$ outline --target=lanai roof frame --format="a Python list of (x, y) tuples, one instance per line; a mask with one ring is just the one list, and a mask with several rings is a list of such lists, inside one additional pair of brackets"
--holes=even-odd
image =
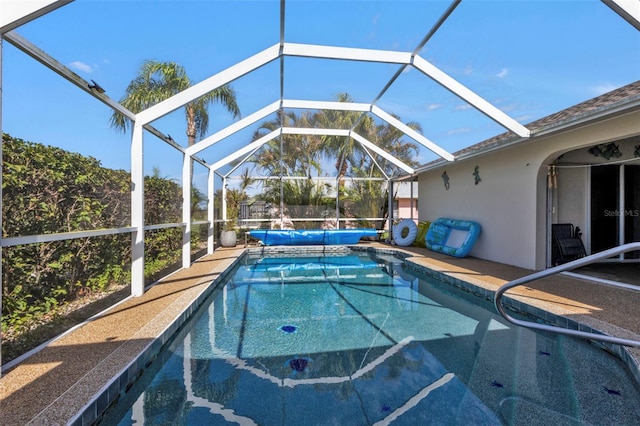
[[(210, 168), (206, 161), (196, 158), (197, 149), (192, 147), (183, 148), (166, 135), (149, 125), (152, 121), (183, 106), (188, 102), (271, 61), (280, 59), (280, 95), (278, 110), (282, 111), (285, 100), (283, 95), (284, 77), (284, 57), (291, 56), (396, 63), (400, 68), (369, 106), (369, 111), (362, 113), (373, 113), (381, 119), (399, 128), (409, 136), (415, 139), (401, 122), (393, 123), (391, 116), (375, 105), (379, 98), (392, 84), (405, 67), (412, 66), (498, 123), (522, 137), (530, 137), (529, 130), (418, 55), (419, 51), (459, 4), (461, 0), (454, 0), (442, 16), (412, 52), (402, 52), (328, 46), (286, 42), (284, 30), (285, 20), (285, 0), (280, 0), (280, 41), (269, 48), (197, 84), (165, 101), (135, 115), (133, 120), (131, 173), (134, 189), (132, 193), (132, 225), (140, 235), (144, 232), (142, 180), (144, 176), (141, 164), (143, 128), (183, 153), (183, 182), (190, 178), (186, 165), (193, 159)], [(48, 56), (45, 52), (35, 48), (13, 31), (20, 26), (72, 2), (68, 0), (36, 0), (25, 2), (3, 0), (0, 4), (3, 8), (0, 14), (0, 31), (2, 37), (40, 62), (96, 98), (131, 118), (131, 112), (122, 110), (120, 105), (98, 90), (91, 84)], [(638, 29), (640, 13), (631, 3), (619, 0), (601, 0), (609, 7)], [(134, 261), (134, 295), (143, 292), (141, 285), (142, 263)], [(188, 208), (183, 208), (186, 236), (190, 231)], [(443, 150), (438, 154), (450, 162), (455, 158)], [(190, 192), (185, 188), (185, 206), (189, 205)], [(430, 146), (426, 139), (417, 141), (428, 147)], [(140, 248), (141, 240), (133, 245)]]

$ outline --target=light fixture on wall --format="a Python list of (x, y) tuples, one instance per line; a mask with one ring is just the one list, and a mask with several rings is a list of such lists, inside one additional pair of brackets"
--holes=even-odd
[(479, 175), (479, 165), (476, 165), (473, 173), (475, 185), (479, 185), (477, 184), (482, 180)]
[(445, 190), (449, 190), (450, 186), (449, 180), (449, 176), (448, 176), (446, 171), (445, 170), (441, 176), (443, 176), (442, 177), (445, 189)]

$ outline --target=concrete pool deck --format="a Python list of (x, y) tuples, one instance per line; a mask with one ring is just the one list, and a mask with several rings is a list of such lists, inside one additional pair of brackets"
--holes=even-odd
[[(219, 249), (193, 263), (191, 267), (177, 272), (161, 280), (140, 298), (129, 298), (62, 336), (0, 377), (0, 425), (44, 425), (88, 422), (74, 416), (106, 389), (113, 394), (121, 391), (118, 384), (109, 384), (111, 379), (122, 373), (136, 357), (201, 295), (209, 283), (221, 274), (245, 251), (243, 247)], [(562, 275), (556, 275), (514, 289), (507, 294), (546, 311), (565, 316), (617, 337), (640, 340), (640, 292), (616, 288)], [(415, 263), (493, 291), (506, 282), (530, 274), (528, 270), (473, 258), (460, 259), (418, 248), (404, 248), (375, 243), (364, 243), (359, 246), (399, 250), (409, 253)], [(628, 348), (637, 364), (640, 360), (640, 349)]]

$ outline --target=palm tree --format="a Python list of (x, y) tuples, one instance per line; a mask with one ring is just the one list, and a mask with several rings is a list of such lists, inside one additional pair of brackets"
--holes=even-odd
[[(313, 172), (318, 175), (322, 170), (320, 163), (322, 140), (321, 136), (307, 135), (281, 135), (280, 137), (271, 141), (262, 149), (255, 162), (258, 166), (272, 176), (311, 176)], [(285, 114), (278, 114), (277, 118), (271, 121), (263, 122), (254, 134), (253, 140), (256, 140), (272, 131), (281, 127), (288, 127), (311, 128), (316, 126), (317, 115), (306, 112), (299, 114), (290, 111)], [(282, 153), (280, 152), (282, 142)]]
[[(135, 113), (142, 111), (190, 87), (192, 84), (183, 67), (173, 62), (161, 62), (146, 60), (140, 68), (137, 77), (131, 81), (126, 90), (126, 95), (119, 101), (124, 107)], [(185, 114), (187, 125), (186, 133), (188, 146), (194, 145), (197, 138), (202, 138), (207, 132), (209, 123), (208, 106), (215, 102), (221, 103), (235, 118), (240, 116), (240, 111), (236, 101), (235, 91), (228, 85), (224, 85), (185, 105)], [(114, 112), (110, 119), (111, 126), (124, 132), (131, 126), (131, 122), (118, 112)], [(191, 165), (193, 176), (193, 161)]]
[[(324, 139), (324, 144), (322, 148), (323, 154), (328, 158), (335, 159), (335, 167), (340, 179), (348, 173), (349, 168), (359, 161), (358, 158), (362, 155), (366, 155), (362, 150), (357, 148), (359, 144), (353, 139), (340, 136), (326, 136)], [(375, 127), (373, 119), (369, 116), (361, 117), (361, 112), (349, 111), (326, 110), (319, 114), (318, 120), (322, 127), (345, 129), (351, 129), (355, 126), (354, 130), (358, 133), (366, 137), (370, 134)], [(350, 103), (354, 102), (351, 96), (347, 93), (339, 93), (337, 96), (337, 101)]]
[[(321, 165), (328, 163), (335, 164), (340, 200), (348, 206), (349, 214), (361, 217), (370, 217), (383, 214), (388, 210), (388, 199), (381, 181), (366, 181), (354, 180), (348, 188), (344, 184), (344, 179), (347, 175), (360, 178), (379, 178), (384, 177), (378, 166), (382, 168), (387, 175), (392, 175), (396, 168), (394, 164), (374, 154), (376, 163), (356, 140), (342, 136), (282, 135), (279, 139), (269, 142), (254, 161), (256, 167), (271, 176), (311, 176), (312, 172), (318, 175), (326, 174)], [(358, 133), (408, 165), (416, 166), (417, 144), (405, 140), (402, 132), (387, 123), (379, 124), (369, 115), (362, 117), (362, 113), (351, 111), (327, 110), (314, 113), (306, 112), (299, 114), (292, 112), (280, 114), (273, 120), (262, 123), (254, 135), (254, 141), (281, 126), (302, 127), (317, 127), (347, 129), (353, 129)], [(262, 195), (266, 199), (270, 197), (269, 202), (280, 199), (280, 185), (286, 186), (285, 196), (300, 203), (313, 203), (318, 206), (324, 203), (323, 197), (318, 195), (327, 192), (320, 188), (312, 188), (307, 181), (296, 181), (292, 183), (278, 182), (268, 186)], [(337, 95), (338, 102), (353, 102), (351, 96), (345, 92)], [(407, 123), (413, 129), (421, 133), (418, 123)], [(307, 199), (300, 196), (307, 193)], [(280, 150), (281, 143), (283, 150), (281, 155)]]

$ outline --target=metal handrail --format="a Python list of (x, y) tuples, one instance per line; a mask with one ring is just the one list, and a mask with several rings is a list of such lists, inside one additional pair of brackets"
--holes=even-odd
[[(515, 325), (577, 337), (627, 346), (640, 347), (640, 341), (619, 338), (606, 335), (563, 328), (561, 327), (535, 323), (530, 321), (519, 320), (510, 316), (503, 305), (502, 300), (503, 294), (508, 290), (517, 286), (542, 278), (591, 264), (597, 261), (634, 250), (640, 250), (640, 242), (635, 242), (626, 244), (594, 254), (554, 267), (528, 275), (505, 284), (498, 289), (495, 294), (494, 301), (495, 306), (499, 313), (507, 320)], [(619, 287), (629, 289), (631, 288), (620, 283)], [(609, 282), (607, 285), (617, 286), (615, 282)], [(640, 291), (640, 287), (632, 290)]]

